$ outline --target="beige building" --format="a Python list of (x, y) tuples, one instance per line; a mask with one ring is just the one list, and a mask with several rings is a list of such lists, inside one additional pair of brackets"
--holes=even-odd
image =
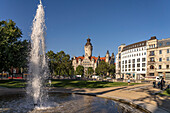
[(99, 62), (103, 60), (104, 61), (110, 64), (114, 64), (114, 53), (112, 53), (111, 57), (108, 50), (105, 57), (103, 57), (97, 56), (99, 57), (92, 56), (92, 53), (93, 47), (90, 41), (92, 40), (88, 38), (87, 41), (87, 42), (84, 47), (85, 55), (86, 56), (82, 56), (76, 57), (74, 55), (72, 62), (72, 64), (74, 68), (75, 71), (76, 69), (78, 66), (78, 65), (82, 65), (83, 66), (85, 70), (84, 72), (87, 72), (85, 71), (89, 68), (87, 67), (92, 67), (95, 72), (96, 67), (98, 66)]
[(147, 54), (148, 60), (147, 58), (148, 63), (147, 68), (147, 77), (145, 78), (150, 79), (155, 77), (153, 76), (165, 77), (166, 80), (170, 80), (170, 38), (159, 40), (155, 38), (157, 37), (151, 37), (151, 39), (147, 41)]
[(148, 40), (139, 42), (132, 44), (125, 46), (127, 45), (122, 45), (118, 47), (118, 53), (116, 56), (116, 78), (122, 78), (127, 79), (128, 75), (129, 76), (134, 79), (148, 79), (152, 80), (156, 78), (156, 76), (159, 76), (161, 79), (162, 75), (166, 80), (170, 80), (170, 38), (159, 40), (154, 36), (155, 37), (152, 37)]

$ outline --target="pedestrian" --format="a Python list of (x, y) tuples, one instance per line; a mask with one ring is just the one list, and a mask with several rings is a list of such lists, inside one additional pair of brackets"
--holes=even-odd
[(128, 76), (128, 87), (130, 84), (130, 78)]
[(49, 83), (51, 87), (51, 79), (49, 79)]
[(157, 80), (153, 81), (153, 88), (157, 87), (156, 86), (156, 81)]
[(160, 84), (161, 90), (163, 90), (163, 87), (165, 83), (164, 78), (162, 78)]

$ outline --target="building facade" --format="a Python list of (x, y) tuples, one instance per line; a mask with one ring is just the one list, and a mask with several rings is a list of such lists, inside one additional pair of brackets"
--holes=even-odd
[(147, 58), (148, 56), (147, 63), (148, 61), (147, 70), (147, 79), (151, 78), (155, 76), (163, 77), (162, 76), (167, 80), (170, 80), (170, 38), (159, 40), (155, 38), (157, 37), (151, 37), (151, 39), (147, 41)]
[(121, 73), (121, 53), (123, 49), (123, 48), (127, 45), (123, 44), (119, 46), (118, 49), (118, 54), (116, 56), (116, 78), (123, 78), (123, 75)]
[[(122, 45), (118, 47), (118, 53), (116, 56), (116, 65), (116, 70), (117, 78), (122, 78), (126, 79), (130, 76), (132, 78), (137, 80), (140, 79), (153, 79), (157, 76), (161, 77), (164, 76), (166, 80), (169, 80), (170, 78), (170, 70), (169, 66), (170, 62), (170, 52), (169, 54), (170, 48), (170, 38), (159, 40), (154, 36), (155, 37), (151, 37), (149, 40), (143, 41), (125, 46), (124, 44), (123, 49), (120, 50), (120, 47), (122, 47)], [(120, 56), (121, 54), (121, 58)]]
[(82, 56), (76, 57), (74, 55), (72, 62), (72, 64), (74, 68), (75, 71), (76, 69), (79, 65), (82, 65), (83, 66), (85, 70), (84, 72), (87, 72), (85, 71), (89, 68), (87, 67), (92, 67), (95, 72), (96, 67), (98, 66), (99, 62), (103, 60), (104, 61), (110, 64), (114, 64), (114, 53), (112, 53), (111, 57), (108, 50), (105, 57), (103, 57), (97, 56), (99, 57), (92, 56), (92, 53), (93, 47), (90, 41), (92, 40), (88, 38), (87, 41), (87, 42), (84, 47), (85, 55), (86, 56)]

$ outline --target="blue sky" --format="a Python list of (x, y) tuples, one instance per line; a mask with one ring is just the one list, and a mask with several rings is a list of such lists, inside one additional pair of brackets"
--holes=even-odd
[[(125, 43), (126, 45), (137, 42), (149, 39), (151, 36), (155, 36), (159, 39), (168, 38), (170, 37), (170, 0), (42, 0), (45, 10), (45, 16), (47, 29), (46, 32), (47, 33), (46, 37), (47, 51), (52, 49), (55, 53), (62, 50), (64, 51), (72, 56), (80, 56), (84, 54), (84, 46), (89, 34), (93, 47), (93, 56), (105, 56), (107, 50), (116, 54), (117, 52), (117, 48), (120, 44)], [(36, 12), (37, 6), (40, 0), (1, 0), (0, 7), (0, 20), (4, 20), (11, 19), (16, 22), (17, 26), (22, 30), (23, 34), (23, 39), (30, 39), (31, 31), (32, 21)]]

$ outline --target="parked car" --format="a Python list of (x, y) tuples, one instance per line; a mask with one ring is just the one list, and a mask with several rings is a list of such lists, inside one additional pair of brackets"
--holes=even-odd
[(111, 80), (111, 77), (108, 77), (105, 79), (110, 80)]

